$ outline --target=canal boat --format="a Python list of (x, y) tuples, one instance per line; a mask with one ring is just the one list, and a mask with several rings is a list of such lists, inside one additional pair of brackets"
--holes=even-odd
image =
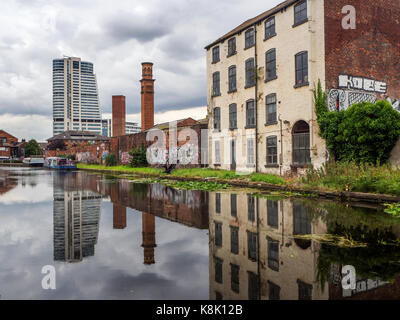
[(64, 158), (54, 157), (49, 157), (45, 159), (45, 161), (44, 165), (46, 168), (60, 170), (71, 170), (76, 169), (76, 163), (72, 160)]
[(32, 156), (34, 157), (28, 157), (23, 159), (23, 163), (25, 166), (34, 167), (43, 167), (45, 162), (45, 159), (42, 157), (36, 157)]

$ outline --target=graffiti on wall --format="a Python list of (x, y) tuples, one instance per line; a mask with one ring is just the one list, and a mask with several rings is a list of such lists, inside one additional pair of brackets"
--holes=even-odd
[(356, 103), (367, 102), (375, 103), (377, 99), (376, 95), (374, 94), (349, 90), (332, 89), (328, 95), (328, 106), (331, 111), (340, 111), (348, 109), (352, 105)]
[(123, 164), (129, 164), (132, 158), (129, 154), (128, 152), (121, 152), (120, 150), (120, 162)]
[(366, 78), (359, 77), (355, 77), (350, 75), (339, 75), (339, 88), (351, 89), (356, 90), (360, 90), (369, 92), (373, 92), (383, 94), (387, 92), (387, 84), (384, 82)]
[(339, 89), (331, 89), (328, 94), (328, 106), (330, 111), (339, 111), (346, 110), (355, 103), (369, 102), (374, 103), (379, 99), (377, 98), (386, 99), (392, 105), (394, 109), (400, 112), (400, 101), (397, 99), (393, 99), (389, 97), (384, 97), (383, 94), (387, 92), (387, 84), (384, 82), (374, 80), (360, 77), (356, 77), (348, 75), (339, 75), (338, 85)]

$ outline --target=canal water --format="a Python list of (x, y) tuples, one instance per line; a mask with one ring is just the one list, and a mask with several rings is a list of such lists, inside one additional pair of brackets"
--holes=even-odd
[[(144, 184), (138, 181), (79, 171), (73, 172), (60, 172), (26, 168), (4, 168), (0, 169), (0, 299), (260, 299), (264, 300), (285, 299), (295, 300), (302, 299), (400, 299), (400, 252), (399, 247), (400, 225), (398, 221), (383, 213), (382, 209), (360, 204), (344, 204), (312, 198), (286, 197), (276, 194), (262, 194), (245, 190), (225, 190), (218, 192), (179, 190), (157, 183)], [(342, 274), (348, 267), (351, 271), (344, 282)], [(43, 289), (51, 283), (56, 289)], [(345, 286), (349, 283), (354, 284), (353, 289)]]

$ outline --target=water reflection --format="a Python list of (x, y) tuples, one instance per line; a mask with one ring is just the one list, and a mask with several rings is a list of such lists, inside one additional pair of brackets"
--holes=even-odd
[[(209, 197), (210, 231), (210, 299), (224, 299), (309, 300), (378, 297), (400, 299), (399, 285), (400, 259), (398, 247), (393, 245), (398, 242), (399, 223), (392, 219), (382, 219), (382, 215), (373, 210), (347, 208), (343, 205), (331, 202), (322, 202), (256, 197), (252, 194), (223, 192), (225, 193), (211, 193)], [(351, 248), (313, 241), (309, 238), (298, 239), (298, 235), (346, 235), (355, 240), (367, 242), (366, 246)], [(355, 290), (342, 290), (341, 281), (341, 265), (354, 265), (357, 273), (357, 284)], [(393, 240), (389, 246), (384, 245), (384, 241)], [(394, 285), (385, 280), (395, 281)]]
[[(264, 299), (268, 300), (289, 299), (400, 299), (400, 253), (398, 249), (400, 230), (399, 223), (372, 208), (351, 207), (333, 202), (260, 196), (243, 191), (213, 192), (178, 190), (158, 184), (145, 184), (101, 175), (78, 172), (63, 173), (46, 171), (4, 170), (0, 171), (0, 212), (3, 223), (0, 227), (0, 278), (6, 298), (68, 298), (195, 299)], [(41, 280), (40, 267), (53, 262), (58, 267), (57, 292), (44, 294), (37, 285)], [(343, 290), (341, 284), (341, 268), (345, 265), (353, 265), (357, 272), (357, 290)], [(335, 243), (317, 241), (310, 234), (323, 237), (327, 235), (362, 245), (356, 246), (341, 246)], [(43, 195), (50, 187), (52, 192), (50, 203)], [(23, 274), (35, 275), (29, 279), (24, 279)], [(8, 282), (9, 278), (18, 279), (15, 284)], [(23, 266), (21, 270), (15, 268), (16, 264)]]

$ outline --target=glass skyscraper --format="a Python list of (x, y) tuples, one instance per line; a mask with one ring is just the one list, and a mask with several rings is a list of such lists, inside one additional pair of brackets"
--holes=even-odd
[(67, 58), (53, 60), (53, 134), (55, 135), (67, 131), (89, 131), (101, 134), (102, 129), (100, 104), (99, 99), (96, 76), (94, 72), (93, 64), (89, 62), (83, 62), (80, 58), (72, 57), (65, 57)]

